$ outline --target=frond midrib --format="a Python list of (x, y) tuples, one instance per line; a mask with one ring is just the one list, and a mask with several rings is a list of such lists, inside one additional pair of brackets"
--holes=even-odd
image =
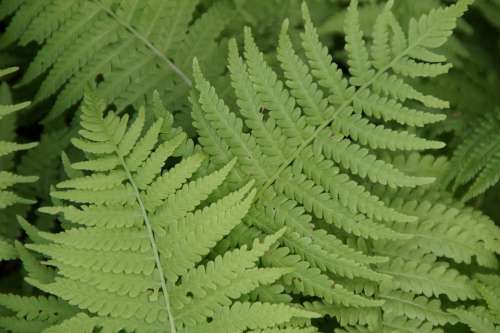
[(120, 25), (122, 26), (141, 42), (156, 56), (163, 62), (175, 73), (182, 79), (182, 81), (190, 87), (192, 86), (192, 82), (190, 78), (177, 66), (161, 51), (146, 37), (139, 33), (136, 29), (126, 22), (122, 20), (114, 13), (101, 3), (100, 0), (92, 0), (98, 6)]
[(448, 234), (434, 234), (436, 233), (427, 234), (423, 232), (411, 232), (403, 231), (404, 234), (412, 235), (414, 237), (421, 238), (427, 240), (431, 240), (433, 244), (439, 244), (439, 242), (445, 240), (449, 242), (454, 244), (459, 247), (464, 248), (473, 253), (482, 252), (485, 254), (489, 253), (487, 250), (479, 247), (475, 247), (467, 243), (461, 241), (456, 237), (444, 237)]
[(282, 164), (275, 174), (273, 174), (258, 192), (255, 197), (256, 201), (260, 199), (265, 192), (278, 178), (281, 174), (292, 162), (296, 160), (302, 151), (313, 142), (326, 127), (335, 120), (338, 115), (342, 113), (345, 109), (351, 105), (358, 95), (368, 88), (382, 76), (387, 71), (393, 68), (402, 58), (406, 56), (426, 38), (428, 34), (422, 34), (413, 44), (409, 46), (392, 60), (391, 62), (381, 69), (378, 70), (374, 76), (357, 90), (343, 103), (333, 113), (331, 117), (323, 122), (310, 137), (301, 144), (287, 161)]
[(427, 312), (434, 313), (437, 315), (444, 316), (450, 316), (450, 314), (443, 311), (429, 308), (422, 305), (413, 301), (410, 301), (406, 299), (394, 296), (395, 295), (379, 295), (379, 298), (383, 299), (396, 301), (405, 304), (415, 307)]
[[(431, 274), (434, 272), (428, 272), (430, 276), (413, 274), (409, 273), (399, 272), (388, 270), (382, 269), (378, 272), (384, 273), (390, 276), (397, 276), (405, 278), (412, 279), (420, 281), (424, 281), (427, 283), (427, 287), (431, 286), (432, 293), (435, 294), (434, 286), (440, 286), (444, 285), (447, 289), (451, 289), (456, 290), (460, 293), (463, 289), (463, 287), (456, 284), (452, 284), (449, 282), (454, 282), (457, 280), (449, 281), (441, 281), (432, 278), (435, 277)], [(443, 276), (439, 276), (440, 279)], [(457, 276), (453, 278), (461, 277)]]
[(143, 218), (148, 234), (151, 247), (154, 257), (156, 266), (158, 270), (161, 285), (162, 293), (164, 296), (165, 304), (168, 316), (168, 320), (170, 325), (170, 329), (171, 333), (176, 333), (175, 323), (171, 308), (165, 277), (161, 263), (159, 255), (159, 251), (157, 247), (156, 242), (150, 221), (141, 195), (139, 190), (127, 165), (123, 157), (116, 148), (115, 152), (116, 152), (120, 160), (120, 162), (134, 191), (135, 196), (140, 208)]
[(164, 298), (168, 319), (170, 326), (170, 333), (177, 333), (175, 325), (175, 320), (171, 310), (171, 308), (168, 291), (166, 284), (165, 274), (164, 274), (162, 265), (160, 259), (159, 252), (154, 235), (154, 234), (146, 208), (139, 189), (125, 160), (121, 153), (117, 144), (112, 139), (113, 135), (109, 133), (104, 125), (104, 130), (107, 134), (109, 142), (112, 143), (114, 151), (118, 158), (122, 167), (124, 170), (128, 181), (131, 185), (133, 189), (135, 198), (139, 206), (148, 235), (151, 248), (160, 280), (161, 287)]

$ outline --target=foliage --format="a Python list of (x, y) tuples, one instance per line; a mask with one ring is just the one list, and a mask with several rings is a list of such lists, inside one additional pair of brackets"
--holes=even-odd
[(498, 275), (490, 275), (478, 274), (474, 280), (477, 291), (482, 296), (485, 304), (471, 307), (467, 309), (460, 308), (452, 310), (460, 319), (464, 323), (468, 325), (474, 333), (485, 332), (498, 332), (500, 328), (500, 309), (498, 301), (500, 294), (499, 285), (500, 287), (500, 281)]
[(358, 332), (498, 332), (500, 328), (499, 275), (500, 121), (499, 0), (433, 0), (411, 1), (375, 0), (146, 0), (2, 0), (0, 7), (5, 32), (0, 36), (0, 59), (4, 81), (0, 90), (0, 219), (0, 332), (172, 332), (239, 332), (243, 333)]
[[(104, 115), (105, 103), (88, 94), (81, 111), (81, 129), (78, 137), (72, 140), (73, 145), (86, 153), (87, 159), (70, 165), (75, 176), (58, 184), (50, 195), (62, 201), (61, 205), (41, 208), (44, 213), (61, 214), (68, 225), (64, 231), (57, 233), (38, 232), (41, 241), (26, 246), (48, 257), (46, 264), (57, 269), (57, 275), (41, 280), (28, 275), (27, 281), (41, 290), (57, 296), (86, 311), (79, 312), (55, 326), (51, 320), (46, 320), (44, 332), (69, 332), (73, 326), (86, 331), (96, 327), (109, 331), (126, 331), (163, 332), (170, 326), (170, 332), (245, 332), (248, 328), (265, 329), (284, 324), (293, 318), (312, 318), (316, 314), (281, 303), (261, 302), (259, 298), (254, 301), (237, 301), (241, 296), (268, 285), (273, 285), (281, 276), (289, 271), (287, 267), (257, 268), (258, 259), (266, 253), (284, 231), (254, 242), (251, 247), (244, 246), (217, 256), (212, 261), (203, 261), (211, 247), (236, 227), (249, 208), (255, 193), (250, 183), (235, 192), (215, 201), (210, 200), (211, 193), (222, 183), (233, 166), (234, 162), (211, 174), (189, 181), (204, 159), (201, 153), (188, 157), (166, 171), (165, 163), (185, 140), (185, 134), (179, 134), (169, 141), (158, 143), (163, 118), (157, 119), (142, 136), (146, 113), (142, 109), (129, 127), (128, 116), (119, 117), (113, 111)], [(19, 303), (28, 300), (6, 295), (4, 301), (6, 306), (19, 314)], [(5, 320), (6, 327), (11, 328), (27, 324), (11, 318)], [(29, 318), (35, 319), (40, 328), (39, 317)]]
[[(17, 1), (19, 6), (0, 43), (4, 47), (17, 40), (23, 46), (33, 41), (44, 45), (30, 64), (18, 85), (26, 85), (47, 72), (35, 96), (35, 102), (40, 102), (53, 95), (58, 94), (47, 119), (53, 119), (73, 105), (82, 97), (83, 87), (99, 85), (101, 96), (121, 110), (129, 104), (140, 105), (147, 94), (160, 86), (154, 82), (162, 82), (160, 92), (171, 96), (177, 93), (171, 91), (175, 81), (177, 89), (187, 89), (191, 81), (183, 72), (190, 63), (190, 56), (196, 55), (205, 60), (218, 49), (215, 41), (231, 16), (227, 5), (220, 3), (210, 8), (201, 18), (190, 24), (197, 2), (193, 0), (183, 1), (100, 1), (56, 1), (36, 1)], [(14, 8), (13, 4), (0, 12), (2, 17)]]
[(448, 175), (449, 181), (453, 180), (453, 187), (456, 188), (473, 181), (464, 196), (464, 200), (468, 200), (482, 193), (499, 181), (500, 177), (500, 138), (497, 133), (500, 133), (500, 112), (496, 112), (487, 115), (475, 122), (472, 130), (464, 141), (455, 151), (450, 163), (450, 169)]
[[(0, 173), (0, 207), (1, 211), (0, 215), (1, 219), (0, 230), (0, 261), (16, 259), (17, 255), (12, 242), (18, 235), (14, 215), (8, 210), (17, 204), (31, 204), (35, 201), (22, 197), (13, 191), (12, 187), (21, 183), (31, 183), (36, 181), (39, 177), (19, 175), (10, 171), (14, 163), (13, 158), (13, 154), (17, 152), (33, 148), (38, 143), (18, 143), (10, 141), (14, 137), (15, 123), (14, 113), (15, 113), (25, 108), (31, 103), (26, 102), (15, 104), (4, 104), (0, 105), (1, 138), (0, 145), (0, 160), (3, 167)], [(17, 71), (17, 67), (0, 70), (0, 78)], [(8, 100), (8, 92), (4, 91)], [(7, 86), (3, 86), (4, 90), (9, 88)]]

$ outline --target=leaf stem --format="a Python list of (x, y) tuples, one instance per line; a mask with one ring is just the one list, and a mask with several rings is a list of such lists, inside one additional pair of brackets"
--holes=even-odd
[(159, 58), (164, 62), (190, 87), (192, 86), (192, 82), (190, 78), (178, 67), (163, 53), (156, 47), (154, 46), (152, 42), (142, 35), (133, 27), (129, 24), (118, 17), (115, 13), (105, 6), (98, 0), (93, 0), (97, 5), (111, 17), (131, 33), (156, 55)]
[(117, 154), (120, 160), (120, 162), (134, 191), (135, 196), (140, 208), (147, 231), (149, 238), (150, 243), (153, 253), (155, 261), (156, 266), (158, 270), (161, 286), (162, 292), (164, 296), (165, 304), (167, 312), (169, 324), (170, 324), (170, 333), (176, 333), (175, 321), (172, 312), (168, 293), (165, 281), (165, 277), (160, 260), (158, 248), (157, 248), (153, 230), (141, 196), (138, 188), (133, 178), (131, 173), (126, 164), (123, 157), (116, 151)]
[(303, 141), (301, 145), (297, 148), (290, 158), (283, 163), (280, 167), (266, 182), (256, 195), (254, 200), (257, 201), (264, 193), (276, 180), (280, 175), (299, 155), (307, 146), (316, 139), (320, 132), (333, 122), (339, 114), (347, 108), (356, 98), (360, 93), (367, 89), (383, 74), (389, 70), (412, 50), (419, 45), (419, 43), (427, 36), (424, 34), (412, 45), (407, 47), (403, 52), (395, 57), (391, 62), (384, 67), (378, 70), (376, 74), (371, 79), (356, 90), (353, 95), (338, 107), (330, 118), (322, 123), (314, 132), (310, 137)]

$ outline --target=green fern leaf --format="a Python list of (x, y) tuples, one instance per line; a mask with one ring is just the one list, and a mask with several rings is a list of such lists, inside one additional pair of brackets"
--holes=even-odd
[(16, 315), (12, 316), (4, 316), (0, 317), (0, 326), (14, 332), (41, 332), (46, 328), (58, 323), (72, 316), (76, 313), (76, 308), (66, 303), (51, 296), (47, 297), (42, 296), (34, 297), (20, 296), (9, 294), (2, 294), (0, 297), (0, 305)]
[[(26, 150), (35, 147), (38, 143), (25, 143), (21, 144), (4, 140), (11, 139), (14, 135), (15, 123), (12, 119), (14, 113), (26, 108), (31, 103), (25, 102), (26, 103), (0, 105), (0, 121), (7, 126), (2, 128), (2, 136), (0, 142), (0, 157), (2, 157), (2, 169), (0, 172), (0, 208), (2, 211), (2, 224), (0, 227), (0, 261), (7, 260), (11, 260), (17, 258), (17, 252), (14, 247), (11, 237), (15, 237), (18, 233), (19, 229), (15, 223), (15, 214), (8, 214), (8, 209), (17, 204), (32, 204), (34, 201), (17, 194), (12, 188), (19, 184), (33, 183), (39, 178), (35, 176), (29, 176), (19, 175), (4, 169), (11, 168), (12, 164), (11, 156), (17, 152)], [(17, 71), (17, 68), (8, 68), (0, 71), (0, 77), (4, 76)]]
[[(222, 198), (211, 199), (211, 194), (224, 180), (234, 166), (234, 162), (216, 172), (191, 180), (203, 159), (203, 155), (195, 155), (164, 171), (174, 151), (186, 140), (186, 135), (177, 135), (172, 141), (162, 142), (159, 136), (162, 123), (161, 118), (142, 134), (144, 125), (144, 111), (140, 112), (128, 131), (128, 117), (105, 111), (104, 103), (94, 95), (88, 94), (82, 108), (80, 137), (71, 141), (85, 152), (88, 161), (93, 161), (93, 167), (84, 174), (58, 184), (52, 196), (62, 199), (61, 206), (41, 208), (43, 212), (61, 215), (76, 226), (59, 233), (38, 232), (38, 236), (46, 241), (25, 245), (48, 258), (42, 263), (56, 268), (57, 276), (51, 281), (43, 281), (32, 274), (26, 281), (44, 291), (79, 307), (81, 313), (45, 331), (56, 332), (79, 326), (78, 332), (101, 327), (104, 331), (179, 332), (221, 332), (223, 327), (231, 332), (244, 332), (250, 329), (276, 328), (294, 318), (315, 318), (317, 314), (289, 304), (260, 302), (238, 303), (239, 298), (261, 286), (271, 285), (292, 270), (287, 267), (258, 267), (258, 261), (283, 234), (284, 230), (253, 243), (251, 248), (244, 246), (227, 252), (210, 260), (206, 259), (217, 242), (230, 233), (241, 221), (249, 209), (255, 192), (251, 188), (251, 183)], [(108, 162), (111, 157), (120, 162), (111, 169)], [(271, 311), (273, 316), (262, 316)], [(207, 325), (207, 317), (213, 319)]]
[[(191, 85), (190, 74), (192, 57), (196, 56), (203, 62), (215, 59), (220, 51), (217, 40), (234, 15), (234, 9), (230, 2), (217, 2), (198, 18), (195, 12), (200, 0), (150, 1), (144, 3), (133, 0), (96, 0), (80, 2), (55, 0), (41, 2), (34, 0), (9, 5), (2, 3), (4, 7), (0, 12), (4, 16), (16, 11), (0, 42), (3, 48), (17, 42), (22, 46), (34, 41), (42, 46), (27, 69), (19, 85), (24, 86), (44, 76), (35, 99), (37, 103), (56, 95), (56, 100), (46, 120), (53, 120), (79, 101), (83, 96), (84, 88), (88, 86), (96, 87), (96, 80), (103, 78), (99, 83), (99, 92), (106, 101), (114, 104), (121, 110), (130, 105), (138, 106), (151, 99), (153, 91), (158, 90), (164, 98), (177, 107), (181, 104), (177, 101), (186, 95)], [(224, 68), (213, 65), (213, 76), (219, 75)]]
[[(430, 107), (440, 109), (447, 107), (448, 103), (418, 91), (412, 82), (413, 77), (432, 77), (448, 71), (450, 65), (434, 51), (450, 36), (457, 20), (465, 11), (470, 3), (463, 0), (449, 7), (431, 11), (428, 15), (412, 21), (409, 34), (405, 33), (391, 12), (391, 0), (378, 17), (371, 47), (366, 42), (360, 26), (356, 0), (350, 2), (345, 21), (347, 61), (350, 75), (345, 76), (320, 42), (307, 8), (303, 4), (304, 30), (300, 37), (304, 55), (298, 53), (289, 34), (289, 23), (285, 20), (280, 34), (276, 60), (282, 75), (273, 70), (256, 44), (249, 29), (244, 30), (243, 56), (239, 53), (236, 41), (229, 42), (229, 72), (238, 111), (232, 111), (202, 73), (198, 61), (194, 62), (193, 71), (195, 91), (191, 95), (192, 117), (204, 150), (210, 157), (212, 170), (238, 158), (227, 188), (234, 190), (254, 178), (257, 189), (256, 202), (245, 219), (247, 225), (265, 234), (274, 233), (284, 226), (288, 229), (280, 240), (287, 249), (282, 248), (265, 257), (269, 266), (288, 264), (296, 270), (284, 276), (281, 282), (289, 292), (319, 298), (333, 309), (354, 306), (364, 307), (383, 306), (380, 301), (364, 290), (353, 287), (349, 280), (380, 283), (430, 296), (445, 294), (454, 300), (472, 298), (477, 295), (466, 277), (447, 267), (442, 262), (436, 263), (436, 270), (414, 270), (415, 280), (390, 283), (391, 271), (382, 269), (392, 264), (383, 262), (394, 255), (385, 252), (373, 253), (372, 246), (378, 242), (412, 243), (414, 235), (405, 234), (404, 229), (420, 225), (420, 216), (403, 205), (394, 205), (375, 189), (373, 183), (393, 191), (426, 188), (434, 181), (434, 174), (413, 174), (402, 169), (395, 162), (382, 158), (381, 150), (397, 152), (443, 148), (442, 143), (421, 138), (407, 130), (408, 126), (421, 127), (444, 119), (444, 115), (429, 111)], [(469, 252), (450, 245), (447, 255), (467, 261), (474, 255), (481, 256), (481, 263), (492, 262), (492, 250), (483, 248), (478, 242)], [(443, 323), (447, 313), (438, 318), (412, 307), (405, 316)], [(440, 282), (442, 269), (449, 282), (457, 285), (449, 290)], [(429, 291), (418, 279), (433, 281), (436, 286)], [(364, 247), (348, 243), (352, 239)], [(354, 317), (346, 322), (356, 322)]]
[(478, 121), (472, 133), (457, 147), (451, 160), (448, 174), (443, 183), (446, 185), (452, 184), (455, 189), (464, 185), (468, 185), (472, 180), (472, 184), (467, 189), (464, 200), (469, 200), (481, 194), (497, 183), (500, 178), (500, 174), (498, 171), (500, 160), (500, 143), (498, 139), (498, 130), (500, 127), (500, 119), (497, 113), (492, 112)]

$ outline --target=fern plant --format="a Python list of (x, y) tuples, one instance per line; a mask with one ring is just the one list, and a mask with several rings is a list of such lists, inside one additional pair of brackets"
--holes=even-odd
[[(1, 124), (0, 153), (2, 168), (0, 172), (0, 208), (2, 211), (0, 214), (1, 219), (0, 226), (0, 261), (14, 259), (17, 257), (16, 252), (13, 246), (12, 239), (18, 236), (16, 224), (13, 220), (13, 214), (7, 214), (5, 210), (17, 204), (30, 204), (34, 202), (15, 193), (11, 188), (17, 184), (36, 182), (37, 176), (25, 176), (16, 174), (6, 169), (11, 167), (13, 163), (13, 153), (33, 148), (38, 143), (18, 143), (10, 141), (14, 137), (15, 123), (15, 118), (12, 118), (14, 113), (27, 107), (30, 103), (25, 101), (24, 103), (14, 104), (0, 105), (0, 120)], [(0, 78), (17, 71), (17, 67), (0, 70)]]
[(494, 275), (478, 274), (475, 278), (475, 285), (478, 292), (484, 299), (484, 304), (466, 309), (462, 308), (454, 309), (452, 312), (456, 314), (461, 320), (462, 322), (466, 324), (476, 333), (482, 332), (489, 333), (497, 333), (500, 329), (500, 306), (499, 302), (500, 290), (500, 280), (498, 275)]
[(464, 196), (464, 200), (468, 200), (481, 194), (499, 181), (500, 177), (500, 141), (498, 135), (500, 128), (500, 112), (496, 111), (487, 114), (476, 122), (473, 126), (473, 130), (456, 149), (450, 163), (450, 168), (447, 177), (444, 182), (445, 185), (452, 183), (454, 189), (464, 185), (471, 183)]
[[(475, 0), (473, 10), (464, 17), (474, 0), (431, 0), (413, 1), (367, 0), (290, 1), (268, 0), (0, 0), (0, 17), (6, 30), (0, 39), (0, 67), (27, 67), (8, 78), (14, 89), (2, 84), (0, 98), (0, 144), (8, 154), (0, 155), (0, 220), (0, 271), (0, 333), (76, 332), (138, 333), (142, 332), (341, 333), (499, 333), (500, 324), (498, 300), (500, 233), (498, 217), (497, 155), (499, 54), (496, 15), (499, 0)], [(23, 105), (12, 102), (35, 99), (35, 105), (26, 112), (13, 113)], [(83, 98), (85, 87), (94, 92)]]
[(191, 84), (189, 73), (192, 57), (197, 56), (202, 62), (210, 60), (212, 73), (216, 75), (219, 69), (213, 61), (219, 51), (217, 39), (232, 17), (233, 9), (230, 2), (218, 1), (200, 17), (191, 23), (199, 0), (151, 1), (119, 0), (63, 1), (59, 0), (41, 1), (4, 0), (0, 9), (0, 18), (15, 14), (0, 41), (0, 46), (6, 47), (17, 41), (20, 46), (35, 42), (43, 45), (27, 69), (18, 85), (23, 86), (44, 75), (44, 78), (33, 102), (38, 103), (52, 96), (57, 96), (47, 119), (54, 119), (81, 99), (85, 86), (100, 86), (99, 92), (106, 102), (115, 104), (119, 110), (131, 104), (137, 106), (143, 104), (145, 98), (157, 88), (164, 98), (174, 102), (188, 90)]
[(234, 165), (233, 161), (213, 173), (190, 180), (203, 163), (204, 157), (200, 152), (186, 158), (167, 170), (165, 163), (186, 139), (182, 132), (169, 141), (159, 142), (162, 120), (155, 121), (144, 134), (145, 113), (142, 109), (129, 127), (127, 116), (118, 117), (114, 112), (105, 113), (105, 104), (95, 96), (88, 94), (82, 107), (80, 136), (71, 142), (86, 154), (87, 160), (71, 164), (75, 177), (58, 184), (51, 196), (61, 204), (42, 208), (43, 213), (61, 214), (67, 224), (67, 229), (59, 233), (38, 232), (38, 237), (43, 240), (26, 246), (47, 257), (45, 264), (56, 269), (56, 276), (50, 282), (28, 277), (27, 281), (41, 290), (65, 300), (80, 309), (73, 317), (47, 328), (42, 332), (91, 332), (95, 327), (107, 332), (243, 332), (250, 330), (272, 332), (314, 332), (307, 325), (307, 319), (318, 315), (290, 303), (292, 299), (282, 294), (281, 302), (265, 301), (268, 292), (280, 295), (282, 288), (275, 282), (291, 270), (287, 267), (260, 267), (259, 261), (271, 248), (284, 231), (253, 241), (251, 246), (244, 246), (213, 257), (208, 256), (215, 244), (235, 228), (247, 212), (255, 194), (251, 182), (230, 194), (212, 201), (210, 194), (222, 184)]
[[(499, 268), (496, 256), (500, 251), (500, 230), (487, 216), (453, 199), (450, 193), (441, 191), (438, 183), (415, 189), (388, 189), (377, 185), (373, 190), (391, 207), (418, 217), (419, 224), (393, 225), (394, 229), (412, 236), (410, 240), (400, 243), (394, 243), (376, 241), (372, 244), (374, 254), (385, 255), (390, 258), (389, 264), (380, 264), (380, 270), (392, 275), (392, 281), (382, 283), (379, 290), (380, 297), (385, 300), (382, 313), (390, 323), (382, 322), (381, 327), (389, 332), (394, 321), (400, 325), (407, 321), (409, 326), (414, 324), (422, 330), (426, 327), (430, 330), (435, 326), (457, 323), (462, 318), (453, 310), (458, 301), (483, 303), (483, 296), (477, 292), (469, 272), (478, 268), (493, 273)], [(413, 154), (406, 158), (400, 157), (391, 160), (398, 168), (414, 175), (431, 174), (440, 179), (445, 175), (449, 166), (445, 159)], [(450, 301), (456, 303), (451, 306)]]
[[(434, 178), (405, 166), (408, 172), (392, 158), (382, 158), (384, 150), (391, 156), (405, 156), (405, 152), (442, 148), (443, 143), (418, 137), (407, 129), (441, 121), (445, 116), (430, 110), (447, 108), (448, 103), (430, 95), (424, 95), (411, 85), (411, 78), (431, 78), (447, 72), (450, 66), (435, 50), (446, 42), (459, 18), (467, 8), (471, 1), (460, 1), (450, 7), (438, 9), (411, 21), (407, 35), (391, 12), (391, 0), (376, 19), (370, 45), (365, 40), (358, 20), (357, 1), (351, 1), (345, 19), (346, 48), (350, 75), (347, 79), (320, 42), (307, 10), (303, 7), (305, 30), (301, 36), (304, 55), (298, 55), (287, 33), (287, 21), (283, 26), (277, 53), (281, 76), (271, 69), (258, 49), (249, 29), (245, 30), (244, 59), (240, 56), (236, 41), (229, 43), (229, 68), (238, 111), (233, 113), (202, 74), (198, 64), (194, 63), (195, 92), (191, 96), (194, 124), (200, 136), (199, 141), (213, 160), (209, 170), (217, 168), (237, 157), (239, 161), (230, 176), (230, 189), (238, 187), (250, 178), (255, 179), (257, 190), (256, 203), (245, 219), (247, 229), (233, 233), (233, 243), (238, 244), (244, 231), (249, 235), (274, 233), (285, 225), (287, 230), (281, 240), (284, 249), (269, 253), (265, 261), (269, 266), (287, 262), (295, 271), (282, 278), (290, 293), (311, 297), (318, 300), (307, 305), (316, 311), (337, 317), (344, 324), (368, 324), (371, 328), (383, 326), (386, 316), (416, 331), (457, 321), (443, 309), (437, 297), (445, 295), (453, 302), (477, 298), (468, 277), (438, 257), (449, 257), (459, 263), (470, 263), (475, 255), (479, 264), (488, 267), (496, 267), (495, 253), (499, 253), (497, 228), (485, 217), (480, 217), (447, 198), (429, 213), (425, 210), (437, 199), (424, 196)], [(430, 241), (418, 232), (432, 234), (438, 227), (449, 233), (451, 245), (439, 240)], [(464, 222), (458, 229), (449, 215), (464, 214)], [(465, 239), (475, 231), (470, 223), (487, 225), (473, 238)], [(454, 244), (454, 232), (463, 232), (464, 243)], [(444, 217), (450, 223), (440, 226), (435, 222)], [(380, 306), (384, 315), (380, 324)]]

